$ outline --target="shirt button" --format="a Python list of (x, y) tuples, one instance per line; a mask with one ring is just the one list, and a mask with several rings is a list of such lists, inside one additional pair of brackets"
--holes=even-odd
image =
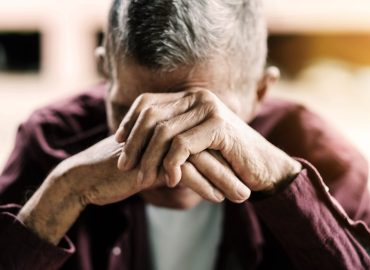
[(118, 256), (120, 255), (122, 251), (121, 252), (121, 248), (116, 246), (116, 248), (115, 246), (112, 250), (113, 255)]

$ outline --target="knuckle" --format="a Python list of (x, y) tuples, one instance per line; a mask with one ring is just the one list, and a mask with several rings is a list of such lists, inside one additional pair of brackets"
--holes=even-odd
[(213, 110), (211, 114), (211, 118), (216, 122), (223, 122), (224, 120), (221, 113), (220, 114), (219, 110), (215, 109), (216, 110)]
[(235, 180), (231, 178), (229, 174), (223, 166), (217, 166), (214, 168), (213, 169), (216, 174), (220, 179), (224, 179), (228, 182), (231, 183), (235, 181)]
[(155, 107), (154, 106), (150, 106), (146, 108), (142, 111), (144, 119), (151, 119), (155, 117), (156, 115), (156, 111), (157, 111)]
[(215, 126), (220, 127), (224, 127), (226, 124), (225, 120), (220, 112), (216, 111), (214, 111), (213, 113), (212, 111), (211, 118), (214, 125)]
[(207, 101), (201, 101), (201, 105), (203, 110), (208, 114), (212, 116), (216, 111), (217, 113), (217, 108), (215, 103), (211, 101), (205, 100)]
[(174, 137), (172, 144), (172, 146), (175, 150), (180, 149), (187, 148), (187, 142), (186, 138), (181, 135), (178, 135)]
[(191, 170), (191, 166), (192, 166), (189, 162), (185, 162), (181, 167), (181, 172), (185, 174), (189, 173)]
[(170, 134), (171, 130), (171, 128), (167, 121), (163, 121), (159, 123), (158, 123), (156, 127), (155, 128), (155, 135), (160, 136), (166, 137)]
[(163, 165), (164, 169), (168, 172), (168, 171), (172, 171), (173, 169), (174, 168), (175, 168), (177, 164), (174, 160), (167, 157), (163, 160)]
[(146, 105), (146, 104), (150, 102), (151, 98), (151, 94), (145, 93), (144, 93), (140, 95), (139, 96), (137, 99), (140, 106)]
[(206, 89), (202, 89), (198, 91), (197, 92), (197, 98), (201, 101), (213, 101), (214, 97), (214, 94), (210, 91)]

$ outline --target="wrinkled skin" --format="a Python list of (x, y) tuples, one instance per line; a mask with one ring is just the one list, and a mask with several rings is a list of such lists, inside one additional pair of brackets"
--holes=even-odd
[(214, 202), (222, 202), (225, 197), (234, 202), (239, 203), (247, 200), (252, 191), (273, 191), (275, 186), (291, 178), (300, 171), (300, 164), (268, 142), (251, 128), (247, 124), (253, 117), (260, 102), (269, 85), (277, 77), (268, 71), (255, 85), (254, 89), (244, 90), (230, 90), (235, 84), (230, 68), (221, 61), (159, 74), (129, 61), (115, 68), (112, 73), (110, 89), (106, 98), (108, 121), (113, 136), (108, 138), (60, 163), (21, 210), (17, 217), (28, 227), (41, 237), (56, 245), (88, 204), (104, 205), (120, 201), (138, 193), (149, 203), (165, 207), (185, 209), (193, 207), (204, 199)]

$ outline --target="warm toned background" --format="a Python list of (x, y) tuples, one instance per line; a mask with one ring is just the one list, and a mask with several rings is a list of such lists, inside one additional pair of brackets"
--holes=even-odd
[[(370, 161), (370, 126), (369, 122), (370, 110), (370, 0), (321, 0), (266, 0), (266, 9), (271, 35), (269, 42), (270, 51), (269, 62), (278, 65), (282, 68), (283, 79), (275, 88), (271, 94), (301, 101), (317, 111), (354, 143)], [(12, 1), (0, 0), (0, 167), (2, 167), (13, 146), (15, 131), (20, 122), (24, 121), (32, 110), (45, 104), (76, 92), (99, 81), (95, 65), (93, 53), (100, 39), (100, 34), (104, 26), (109, 0), (70, 0), (59, 1), (43, 0), (24, 0)], [(36, 62), (19, 68), (17, 61), (12, 68), (8, 67), (13, 58), (32, 54), (35, 49), (40, 54)], [(9, 45), (14, 43), (15, 50), (9, 52)], [(13, 54), (7, 57), (7, 53)]]

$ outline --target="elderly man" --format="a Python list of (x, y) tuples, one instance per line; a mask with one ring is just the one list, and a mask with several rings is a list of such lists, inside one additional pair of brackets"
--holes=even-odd
[[(370, 202), (367, 188), (367, 165), (361, 156), (335, 132), (317, 117), (301, 106), (281, 101), (264, 98), (267, 89), (278, 77), (275, 69), (264, 70), (266, 55), (266, 29), (258, 0), (213, 1), (199, 0), (115, 0), (111, 9), (105, 47), (104, 65), (109, 76), (108, 82), (76, 97), (38, 110), (19, 128), (15, 148), (0, 179), (0, 225), (0, 269), (154, 269), (163, 270), (186, 269), (370, 269), (370, 234), (367, 226), (370, 222)], [(28, 193), (40, 186), (31, 197)]]

